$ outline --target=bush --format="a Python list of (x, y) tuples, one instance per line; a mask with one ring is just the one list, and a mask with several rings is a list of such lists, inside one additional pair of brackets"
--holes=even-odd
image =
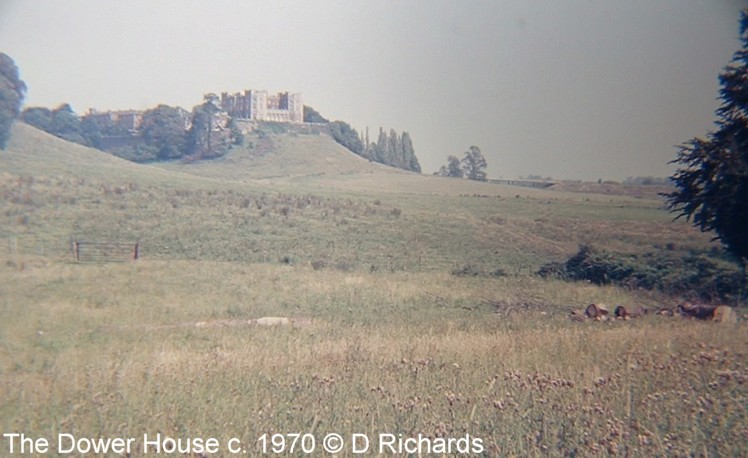
[(658, 274), (640, 263), (636, 256), (631, 256), (595, 251), (592, 247), (582, 246), (577, 253), (566, 262), (565, 267), (567, 278), (573, 280), (586, 280), (599, 285), (613, 283), (620, 284), (624, 283), (651, 289)]
[(554, 262), (542, 266), (537, 273), (540, 277), (593, 282), (600, 285), (613, 284), (628, 287), (662, 291), (667, 294), (674, 294), (694, 299), (710, 301), (727, 301), (735, 298), (740, 294), (741, 282), (741, 273), (737, 266), (720, 257), (703, 253), (690, 253), (678, 255), (670, 251), (658, 253), (648, 253), (641, 255), (614, 253), (596, 250), (589, 246), (584, 245), (564, 263)]
[(566, 267), (564, 263), (558, 262), (550, 262), (540, 267), (537, 273), (540, 277), (545, 278), (563, 279), (564, 280), (568, 279), (566, 272)]

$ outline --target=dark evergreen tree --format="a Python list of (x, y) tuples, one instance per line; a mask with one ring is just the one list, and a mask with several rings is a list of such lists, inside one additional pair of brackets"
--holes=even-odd
[(386, 164), (386, 156), (387, 140), (387, 136), (382, 127), (380, 127), (378, 139), (374, 147), (373, 160), (382, 164)]
[(405, 167), (407, 169), (421, 174), (421, 167), (419, 162), (415, 154), (415, 152), (410, 135), (404, 131), (401, 137), (403, 156)]
[(398, 150), (401, 145), (398, 134), (394, 129), (390, 129), (390, 131), (387, 140), (387, 144), (385, 158), (385, 164), (387, 164), (395, 167), (402, 168), (401, 158)]
[(680, 167), (671, 178), (676, 187), (674, 191), (666, 195), (670, 210), (678, 214), (677, 218), (684, 217), (703, 231), (713, 231), (729, 252), (733, 254), (743, 269), (744, 279), (748, 260), (748, 9), (741, 12), (740, 29), (742, 48), (734, 54), (733, 59), (720, 76), (720, 98), (722, 103), (717, 112), (716, 130), (707, 134), (706, 138), (695, 138), (680, 146), (676, 158), (672, 162)]

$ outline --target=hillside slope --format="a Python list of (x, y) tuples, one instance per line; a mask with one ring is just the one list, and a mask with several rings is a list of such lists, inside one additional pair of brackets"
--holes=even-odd
[(127, 179), (142, 181), (177, 180), (180, 175), (147, 165), (137, 164), (91, 148), (65, 141), (21, 122), (16, 122), (13, 127), (7, 150), (0, 151), (0, 171), (21, 175), (65, 176), (70, 177), (103, 178), (115, 178), (119, 181)]
[(519, 187), (493, 183), (440, 177), (407, 171), (370, 161), (351, 152), (326, 134), (286, 134), (272, 134), (259, 138), (255, 135), (248, 136), (243, 147), (235, 148), (223, 157), (193, 162), (175, 161), (155, 163), (153, 167), (224, 181), (264, 183), (287, 191), (381, 194), (414, 194), (514, 196), (542, 198), (558, 198), (576, 200), (601, 200), (610, 201), (607, 197)]
[(182, 171), (201, 176), (236, 180), (259, 179), (294, 178), (309, 176), (367, 173), (405, 173), (399, 170), (366, 160), (354, 154), (326, 135), (303, 135), (281, 134), (259, 138), (252, 136), (245, 141), (245, 146), (232, 149), (227, 155), (216, 159), (186, 163), (179, 161), (161, 163), (157, 166), (167, 169)]
[(213, 178), (184, 172), (177, 169), (169, 170), (150, 164), (141, 164), (129, 161), (99, 150), (63, 140), (22, 122), (15, 122), (7, 149), (0, 151), (0, 175), (7, 174), (33, 178), (58, 178), (64, 181), (80, 181), (90, 188), (97, 186), (105, 190), (125, 186), (159, 187), (164, 190), (189, 189), (240, 190), (250, 192), (263, 192), (272, 191), (269, 186), (260, 182), (244, 183), (233, 182), (222, 177)]
[(676, 225), (658, 201), (622, 197), (559, 192), (421, 175), (371, 163), (347, 152), (326, 137), (281, 135), (265, 137), (270, 141), (247, 150), (238, 149), (222, 159), (191, 164), (176, 162), (159, 166), (130, 163), (104, 153), (60, 140), (23, 124), (17, 124), (7, 151), (0, 153), (0, 246), (12, 247), (10, 252), (68, 256), (70, 240), (140, 240), (146, 258), (263, 262), (320, 263), (350, 269), (450, 270), (456, 266), (469, 264), (486, 272), (499, 266), (508, 271), (521, 268), (527, 272), (550, 260), (559, 260), (573, 253), (581, 243), (624, 252), (639, 252), (667, 244), (687, 249), (707, 246), (709, 239), (682, 222)]
[[(507, 194), (513, 191), (504, 186), (460, 180), (447, 179), (410, 172), (367, 160), (353, 153), (333, 140), (330, 136), (323, 134), (317, 135), (275, 134), (259, 138), (252, 136), (245, 141), (245, 146), (233, 149), (226, 155), (216, 159), (193, 162), (174, 161), (157, 163), (156, 167), (198, 176), (230, 181), (264, 183), (284, 190), (345, 193), (430, 194), (434, 193), (455, 195), (468, 194)], [(526, 195), (526, 190), (518, 190), (520, 194)]]
[(320, 192), (381, 194), (465, 195), (516, 196), (542, 198), (562, 198), (574, 200), (598, 200), (594, 195), (556, 192), (424, 175), (398, 169), (369, 161), (350, 152), (326, 135), (296, 135), (290, 134), (270, 135), (261, 139), (253, 137), (245, 143), (254, 145), (234, 149), (222, 158), (188, 163), (181, 161), (141, 164), (131, 162), (101, 151), (63, 140), (19, 121), (14, 124), (7, 150), (0, 152), (0, 171), (16, 175), (37, 177), (42, 176), (92, 179), (112, 184), (132, 183), (153, 184), (170, 187), (195, 187), (217, 189), (241, 189), (245, 191)]

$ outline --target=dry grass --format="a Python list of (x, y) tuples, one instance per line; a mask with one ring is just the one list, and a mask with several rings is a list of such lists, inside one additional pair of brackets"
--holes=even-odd
[[(626, 322), (572, 322), (566, 317), (569, 307), (590, 302), (656, 304), (628, 291), (517, 278), (479, 279), (429, 273), (387, 273), (361, 274), (297, 267), (183, 261), (104, 265), (55, 264), (19, 271), (7, 268), (2, 271), (2, 383), (5, 388), (0, 416), (3, 428), (44, 437), (61, 430), (83, 435), (137, 437), (157, 431), (177, 437), (240, 437), (250, 443), (265, 432), (353, 432), (459, 437), (467, 433), (482, 438), (491, 455), (578, 454), (682, 455), (691, 454), (741, 455), (745, 453), (748, 342), (744, 324), (729, 326), (655, 316)], [(257, 317), (270, 313), (314, 317), (313, 325), (301, 328), (195, 327), (197, 321)]]
[[(89, 437), (132, 437), (160, 433), (176, 437), (239, 437), (251, 448), (262, 433), (311, 432), (320, 440), (325, 433), (385, 433), (439, 437), (480, 436), (489, 456), (583, 455), (679, 456), (688, 455), (745, 456), (748, 452), (746, 361), (748, 339), (744, 320), (732, 326), (655, 316), (628, 321), (573, 323), (567, 313), (593, 302), (638, 306), (673, 305), (677, 298), (654, 296), (641, 291), (541, 280), (529, 274), (537, 264), (573, 253), (580, 242), (637, 252), (671, 242), (677, 249), (706, 248), (709, 241), (680, 223), (673, 225), (658, 201), (526, 190), (404, 174), (313, 176), (279, 179), (275, 185), (212, 180), (104, 159), (83, 148), (67, 149), (54, 140), (21, 126), (22, 136), (0, 160), (0, 379), (0, 429), (51, 438), (61, 431)], [(141, 239), (144, 260), (121, 264), (74, 264), (68, 252), (69, 238)], [(301, 327), (195, 326), (197, 322), (227, 323), (265, 316), (311, 317), (311, 325)], [(485, 271), (503, 267), (508, 277), (455, 277), (448, 272), (465, 263)]]

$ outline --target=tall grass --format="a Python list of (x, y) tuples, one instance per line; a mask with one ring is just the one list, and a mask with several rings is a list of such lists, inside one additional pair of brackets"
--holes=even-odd
[[(239, 437), (251, 445), (262, 433), (287, 432), (340, 433), (392, 434), (482, 438), (490, 455), (596, 454), (671, 455), (697, 453), (732, 455), (745, 453), (746, 376), (744, 365), (748, 342), (744, 328), (661, 317), (622, 322), (575, 323), (566, 318), (568, 309), (591, 301), (656, 304), (625, 290), (515, 278), (465, 278), (429, 273), (350, 273), (301, 267), (208, 262), (145, 262), (122, 265), (54, 265), (18, 270), (5, 267), (2, 278), (2, 383), (5, 388), (0, 413), (3, 430), (50, 438), (61, 431), (83, 436), (140, 437), (158, 432), (175, 437)], [(224, 324), (269, 314), (315, 318), (307, 327), (270, 329)], [(198, 328), (197, 322), (216, 323)]]
[(144, 256), (159, 259), (219, 260), (249, 262), (285, 262), (307, 264), (318, 260), (329, 266), (353, 270), (451, 271), (456, 265), (473, 264), (486, 271), (501, 268), (511, 273), (521, 266), (526, 273), (551, 260), (562, 260), (575, 252), (579, 244), (590, 244), (618, 252), (640, 252), (670, 244), (684, 250), (709, 247), (709, 239), (681, 223), (673, 224), (666, 212), (646, 206), (629, 206), (618, 209), (614, 220), (603, 207), (587, 202), (421, 195), (399, 199), (384, 195), (345, 197), (333, 194), (268, 191), (261, 187), (229, 185), (215, 187), (199, 180), (184, 186), (172, 182), (168, 188), (132, 181), (7, 175), (0, 176), (0, 223), (3, 247), (15, 253), (63, 258), (69, 254), (70, 240), (117, 241), (140, 241)]
[[(488, 456), (583, 455), (679, 456), (686, 455), (744, 456), (748, 453), (746, 416), (748, 335), (743, 322), (730, 326), (655, 316), (629, 321), (573, 322), (567, 313), (593, 302), (634, 306), (672, 305), (679, 299), (631, 289), (541, 279), (527, 274), (548, 261), (566, 259), (583, 242), (605, 249), (635, 253), (666, 245), (678, 250), (709, 247), (709, 240), (683, 223), (672, 223), (658, 201), (553, 192), (356, 169), (349, 174), (295, 176), (243, 182), (221, 179), (220, 169), (204, 170), (212, 179), (124, 163), (21, 127), (7, 151), (0, 158), (0, 429), (53, 439), (60, 431), (82, 437), (140, 437), (159, 433), (175, 437), (241, 438), (252, 456), (263, 433), (312, 433), (319, 441), (327, 432), (439, 437), (479, 437)], [(70, 240), (140, 240), (143, 260), (121, 264), (74, 264), (69, 249)], [(247, 325), (249, 320), (264, 316), (304, 317), (305, 326), (268, 328)], [(481, 272), (504, 271), (505, 276), (454, 276), (449, 272), (466, 264)], [(309, 140), (287, 138), (285, 146)], [(325, 151), (313, 151), (319, 162)]]

